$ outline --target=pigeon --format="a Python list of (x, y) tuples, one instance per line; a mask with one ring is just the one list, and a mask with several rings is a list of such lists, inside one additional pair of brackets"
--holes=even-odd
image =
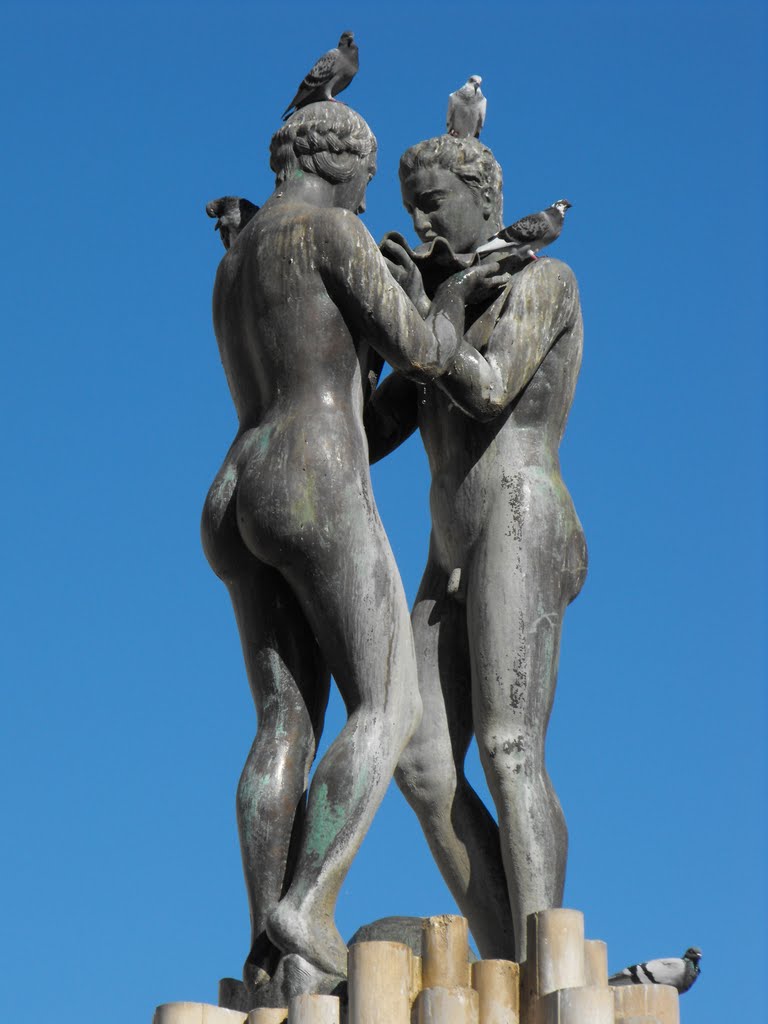
[(450, 94), (448, 106), (446, 128), (447, 134), (460, 138), (467, 137), (479, 138), (481, 130), (485, 121), (487, 102), (480, 89), (481, 77), (473, 74), (461, 88)]
[(687, 949), (682, 958), (657, 959), (628, 967), (609, 978), (609, 984), (613, 986), (621, 986), (633, 984), (663, 984), (673, 986), (680, 994), (689, 990), (700, 974), (699, 961), (702, 955), (701, 950), (695, 946)]
[(565, 212), (573, 205), (566, 199), (561, 199), (542, 211), (527, 216), (500, 231), (491, 239), (475, 251), (480, 254), (502, 249), (515, 249), (537, 260), (536, 253), (556, 240), (559, 236), (563, 227)]
[(260, 208), (242, 197), (224, 196), (209, 202), (205, 208), (208, 216), (217, 219), (213, 229), (220, 232), (220, 236), (225, 249), (229, 249), (234, 242), (240, 232)]
[(359, 69), (358, 49), (352, 31), (344, 31), (341, 36), (338, 45), (320, 57), (302, 81), (293, 99), (282, 115), (282, 119), (286, 120), (292, 113), (312, 102), (330, 100), (347, 87)]

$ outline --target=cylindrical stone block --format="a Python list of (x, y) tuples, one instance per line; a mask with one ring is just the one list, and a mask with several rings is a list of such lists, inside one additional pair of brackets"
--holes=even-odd
[(411, 949), (407, 946), (396, 942), (373, 941), (356, 943), (349, 948), (348, 969), (348, 1024), (409, 1024), (412, 998), (413, 971)]
[(647, 1016), (633, 1016), (631, 1017), (624, 1017), (616, 1018), (615, 1024), (662, 1024), (657, 1017)]
[(468, 944), (468, 925), (465, 918), (453, 915), (442, 915), (425, 919), (424, 923), (422, 957), (422, 985), (424, 989), (436, 987), (451, 988), (469, 986)]
[(479, 1017), (481, 1024), (520, 1024), (519, 965), (511, 961), (499, 960), (480, 960), (471, 965), (472, 986), (479, 994)]
[(561, 989), (550, 993), (541, 998), (539, 1006), (539, 1018), (542, 1024), (614, 1024), (614, 1007), (611, 991), (606, 987), (590, 986), (586, 987)]
[(302, 994), (291, 999), (288, 1016), (288, 1024), (339, 1024), (340, 1014), (339, 997), (327, 995)]
[(411, 1003), (413, 1004), (423, 987), (422, 980), (422, 957), (412, 954), (410, 962), (411, 967), (410, 976), (410, 993)]
[(247, 1016), (244, 1012), (231, 1010), (208, 1004), (192, 1002), (173, 1002), (160, 1005), (156, 1008), (153, 1019), (153, 1024), (244, 1024)]
[(560, 989), (584, 987), (585, 981), (584, 919), (580, 911), (562, 908), (556, 908), (529, 915), (527, 923), (527, 952), (529, 969), (527, 973), (535, 995), (539, 997)]
[(257, 1008), (249, 1012), (247, 1019), (247, 1024), (285, 1024), (288, 1018), (288, 1010), (285, 1008)]
[(679, 1024), (679, 994), (673, 986), (651, 984), (647, 985), (633, 985), (612, 986), (616, 1018), (624, 1017), (647, 1016), (658, 1018), (661, 1024)]
[(608, 981), (607, 946), (605, 942), (598, 940), (585, 940), (585, 984), (588, 986), (607, 987)]
[(418, 1024), (479, 1024), (479, 995), (474, 989), (466, 987), (445, 987), (439, 986), (422, 990), (418, 998)]
[(527, 960), (521, 967), (521, 1015), (526, 1024), (541, 1024), (539, 1001), (543, 996), (558, 989), (583, 987), (586, 983), (584, 930), (583, 913), (561, 907), (530, 914), (527, 920)]

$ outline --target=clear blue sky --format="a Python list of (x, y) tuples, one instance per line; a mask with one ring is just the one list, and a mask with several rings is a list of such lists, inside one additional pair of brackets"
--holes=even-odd
[[(227, 192), (262, 202), (271, 189), (267, 142), (310, 63), (351, 27), (360, 44), (361, 72), (344, 97), (367, 119), (380, 140), (379, 172), (370, 189), (366, 223), (376, 239), (392, 228), (413, 236), (399, 200), (395, 167), (404, 147), (442, 130), (447, 95), (472, 73), (481, 73), (490, 109), (484, 139), (504, 166), (507, 221), (566, 196), (575, 204), (554, 253), (573, 265), (581, 285), (587, 335), (583, 369), (562, 453), (564, 473), (589, 539), (591, 563), (588, 583), (566, 618), (559, 688), (548, 748), (550, 769), (568, 818), (571, 840), (566, 903), (585, 911), (588, 935), (608, 941), (611, 967), (702, 946), (703, 977), (682, 1003), (686, 1024), (757, 1019), (765, 956), (765, 280), (765, 23), (758, 2), (419, 4), (7, 2), (2, 11), (2, 194), (5, 209), (2, 540), (3, 816), (0, 1019), (14, 1022), (53, 1008), (59, 1024), (109, 1017), (111, 1024), (150, 1021), (154, 1004), (175, 999), (215, 1001), (218, 977), (239, 972), (249, 937), (234, 818), (234, 791), (256, 725), (227, 594), (205, 564), (198, 537), (200, 505), (236, 428), (210, 322), (210, 292), (221, 248), (203, 204)], [(408, 807), (391, 792), (342, 890), (337, 919), (344, 936), (379, 915), (447, 913), (454, 908)], [(374, 473), (375, 492), (411, 598), (421, 574), (428, 532), (426, 463), (415, 439)], [(338, 701), (327, 728), (339, 725)]]

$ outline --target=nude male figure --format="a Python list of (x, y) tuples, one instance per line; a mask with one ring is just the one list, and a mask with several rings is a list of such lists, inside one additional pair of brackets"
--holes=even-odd
[[(252, 941), (243, 976), (254, 1005), (280, 1005), (300, 991), (328, 991), (346, 972), (346, 948), (333, 919), (339, 889), (421, 713), (413, 640), (401, 581), (373, 499), (363, 418), (364, 397), (383, 359), (420, 381), (433, 380), (446, 370), (460, 342), (466, 300), (499, 291), (498, 267), (458, 274), (441, 289), (425, 322), (390, 275), (384, 259), (358, 217), (375, 164), (376, 141), (366, 123), (346, 105), (326, 102), (305, 106), (271, 140), (271, 165), (276, 174), (276, 190), (236, 238), (218, 268), (213, 301), (214, 327), (239, 423), (237, 435), (206, 499), (202, 524), (203, 545), (211, 566), (229, 588), (258, 717), (258, 731), (236, 793), (238, 822), (251, 915)], [(329, 674), (334, 676), (348, 711), (347, 723), (318, 766), (307, 796), (308, 774), (315, 755), (328, 696)]]
[[(419, 427), (430, 465), (432, 529), (428, 559), (412, 615), (424, 713), (421, 724), (400, 760), (395, 777), (419, 819), (434, 856), (485, 958), (525, 959), (526, 915), (562, 903), (567, 847), (567, 828), (544, 762), (545, 735), (555, 692), (561, 628), (566, 605), (578, 594), (586, 574), (586, 549), (582, 530), (560, 473), (558, 453), (581, 362), (582, 326), (577, 286), (570, 268), (555, 260), (541, 259), (514, 274), (503, 297), (467, 307), (467, 334), (445, 375), (423, 387), (393, 373), (374, 395), (366, 414), (372, 461), (383, 456)], [(401, 157), (400, 174), (403, 199), (422, 243), (446, 238), (456, 253), (471, 253), (501, 228), (501, 170), (488, 149), (475, 140), (443, 136), (412, 147)], [(382, 247), (396, 275), (423, 311), (430, 309), (414, 263), (402, 247), (387, 241)], [(464, 760), (473, 732), (498, 815), (498, 826), (464, 775)]]

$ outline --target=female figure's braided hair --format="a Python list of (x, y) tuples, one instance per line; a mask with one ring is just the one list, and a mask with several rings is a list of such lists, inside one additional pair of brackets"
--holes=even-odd
[(297, 170), (313, 173), (334, 184), (342, 183), (350, 179), (362, 160), (377, 150), (376, 139), (366, 122), (354, 111), (343, 103), (323, 101), (305, 106), (291, 116), (283, 127), (273, 136), (270, 146), (270, 166), (276, 175), (276, 184), (280, 184), (291, 178)]

